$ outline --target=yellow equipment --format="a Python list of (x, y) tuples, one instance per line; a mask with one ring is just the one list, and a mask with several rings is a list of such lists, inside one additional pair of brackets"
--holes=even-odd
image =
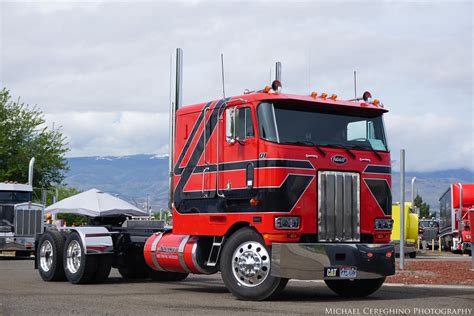
[[(405, 241), (407, 246), (405, 252), (409, 254), (411, 258), (416, 256), (416, 251), (418, 239), (418, 232), (419, 218), (416, 213), (415, 208), (412, 208), (412, 202), (405, 202), (405, 209), (404, 207), (405, 215), (405, 225), (404, 229)], [(392, 242), (399, 244), (400, 240), (400, 203), (399, 202), (392, 204), (392, 213), (393, 225), (391, 237)]]

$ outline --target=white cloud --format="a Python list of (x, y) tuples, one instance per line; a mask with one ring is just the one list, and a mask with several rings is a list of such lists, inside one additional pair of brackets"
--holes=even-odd
[(61, 127), (69, 140), (69, 145), (72, 149), (68, 156), (103, 155), (124, 155), (140, 153), (167, 153), (168, 149), (168, 114), (124, 111), (125, 112), (72, 112), (49, 114), (45, 117), (48, 122), (55, 122), (55, 126), (58, 127), (58, 121), (62, 125)]
[[(241, 94), (245, 88), (256, 89), (268, 84), (271, 68), (278, 59), (283, 62), (283, 87), (286, 92), (309, 94), (312, 90), (338, 94), (340, 98), (353, 98), (352, 70), (358, 70), (358, 91), (369, 90), (391, 110), (387, 117), (392, 148), (406, 147), (416, 157), (437, 153), (439, 149), (449, 147), (454, 152), (464, 151), (472, 156), (473, 138), (464, 136), (474, 133), (470, 118), (474, 119), (472, 104), (472, 2), (417, 2), (267, 1), (229, 2), (184, 1), (180, 2), (119, 1), (106, 2), (5, 2), (0, 3), (0, 86), (5, 86), (29, 104), (38, 104), (47, 115), (48, 121), (65, 126), (74, 155), (123, 154), (161, 151), (167, 143), (167, 119), (157, 128), (148, 118), (166, 118), (169, 95), (169, 59), (175, 47), (183, 47), (185, 52), (184, 104), (191, 104), (221, 97), (220, 53), (225, 52), (226, 95)], [(423, 147), (401, 127), (403, 120), (426, 120), (429, 112), (444, 127), (445, 134), (457, 140), (438, 138), (448, 143), (444, 144), (430, 138), (438, 129), (418, 121), (427, 130)], [(417, 168), (445, 169), (448, 164), (452, 167), (469, 167), (464, 156), (460, 159), (433, 156), (428, 164), (416, 164)], [(143, 119), (149, 128), (142, 130), (136, 123)], [(109, 122), (106, 136), (101, 122)], [(80, 128), (85, 120), (89, 126), (87, 131)], [(120, 122), (112, 123), (117, 115), (122, 115)]]
[(389, 115), (386, 121), (387, 129), (389, 134), (392, 153), (396, 160), (398, 160), (400, 149), (406, 149), (406, 168), (410, 171), (430, 171), (444, 169), (466, 168), (474, 171), (474, 140), (471, 132), (473, 129), (473, 122), (468, 120), (460, 120), (452, 116), (443, 116), (433, 113), (420, 114), (422, 115), (411, 116)]

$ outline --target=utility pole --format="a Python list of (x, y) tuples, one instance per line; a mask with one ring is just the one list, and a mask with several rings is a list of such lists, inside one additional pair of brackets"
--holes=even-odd
[(400, 252), (400, 270), (404, 270), (404, 256), (405, 258), (404, 250), (405, 236), (404, 227), (405, 217), (404, 219), (405, 211), (405, 150), (401, 148), (400, 153), (400, 188), (401, 192), (400, 201), (400, 248), (399, 246)]

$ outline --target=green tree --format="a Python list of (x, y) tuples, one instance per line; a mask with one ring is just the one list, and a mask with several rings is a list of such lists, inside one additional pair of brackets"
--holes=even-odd
[(420, 209), (420, 218), (429, 218), (430, 214), (429, 212), (430, 210), (430, 205), (423, 201), (422, 197), (419, 195), (418, 194), (415, 198), (414, 202), (415, 206), (416, 207)]
[(58, 184), (62, 183), (65, 177), (65, 173), (68, 169), (67, 161), (64, 154), (68, 151), (66, 139), (63, 135), (60, 128), (52, 130), (46, 127), (44, 116), (40, 109), (35, 106), (31, 107), (21, 102), (20, 99), (13, 101), (8, 90), (4, 88), (0, 90), (0, 181), (14, 181), (26, 183), (28, 178), (28, 165), (29, 161), (32, 157), (36, 158), (34, 169), (34, 181), (33, 186), (37, 188), (49, 188), (54, 183)]

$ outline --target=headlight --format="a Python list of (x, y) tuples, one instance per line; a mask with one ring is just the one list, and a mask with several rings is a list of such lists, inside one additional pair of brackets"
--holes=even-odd
[(275, 228), (278, 229), (283, 229), (288, 230), (299, 229), (300, 225), (300, 218), (298, 217), (276, 217), (275, 220)]
[(393, 226), (393, 220), (391, 219), (375, 219), (375, 224), (374, 226), (375, 230), (392, 230)]

